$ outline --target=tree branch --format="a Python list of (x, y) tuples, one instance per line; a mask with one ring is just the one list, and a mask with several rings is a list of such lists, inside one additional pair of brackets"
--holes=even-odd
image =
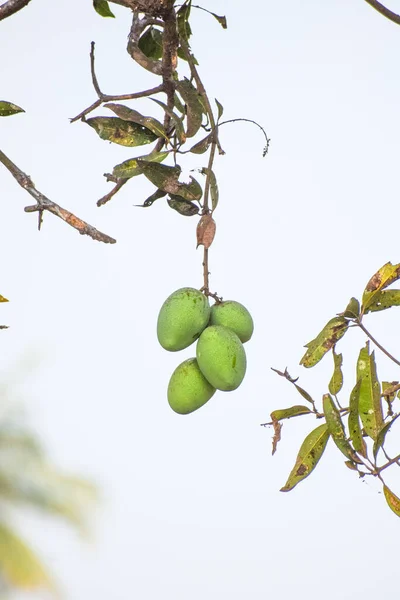
[(395, 23), (399, 25), (400, 25), (400, 15), (397, 14), (387, 8), (377, 0), (365, 0), (368, 4), (385, 17)]
[(82, 234), (90, 236), (92, 239), (106, 243), (116, 243), (115, 239), (99, 231), (95, 228), (79, 218), (69, 211), (63, 208), (49, 199), (36, 189), (30, 177), (21, 170), (0, 150), (0, 162), (6, 167), (16, 180), (20, 186), (24, 189), (36, 200), (36, 205), (25, 207), (25, 212), (39, 212), (39, 230), (41, 224), (42, 216), (44, 211), (50, 212), (63, 220)]
[(103, 102), (112, 102), (122, 100), (139, 99), (137, 98), (147, 97), (164, 91), (164, 87), (162, 84), (150, 89), (130, 94), (112, 95), (102, 93), (99, 85), (95, 71), (95, 58), (94, 53), (95, 47), (95, 43), (91, 42), (90, 60), (92, 81), (94, 88), (98, 96), (98, 99), (80, 113), (70, 120), (71, 123), (84, 118), (88, 114), (100, 106)]
[(8, 0), (0, 6), (0, 20), (7, 18), (19, 11), (27, 5), (31, 0)]

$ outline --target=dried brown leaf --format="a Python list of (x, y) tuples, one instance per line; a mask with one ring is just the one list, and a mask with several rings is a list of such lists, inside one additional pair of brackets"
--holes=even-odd
[(203, 245), (206, 250), (211, 246), (215, 235), (216, 229), (216, 224), (211, 215), (209, 214), (204, 214), (201, 218), (197, 226), (196, 235), (197, 233), (197, 244), (196, 249), (199, 245)]

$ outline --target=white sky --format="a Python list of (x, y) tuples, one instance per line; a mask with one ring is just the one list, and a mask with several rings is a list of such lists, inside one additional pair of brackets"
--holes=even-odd
[[(27, 112), (1, 121), (1, 147), (50, 198), (119, 240), (111, 247), (83, 237), (53, 216), (46, 214), (42, 233), (37, 233), (36, 216), (23, 213), (23, 207), (33, 202), (1, 166), (1, 292), (12, 301), (1, 307), (1, 322), (12, 326), (1, 335), (4, 375), (21, 356), (38, 357), (39, 366), (28, 379), (21, 369), (19, 390), (30, 422), (43, 437), (57, 464), (94, 478), (102, 488), (103, 502), (93, 527), (93, 540), (88, 544), (54, 522), (28, 518), (22, 520), (24, 534), (37, 543), (70, 600), (153, 600), (160, 597), (174, 600), (295, 598), (336, 599), (391, 597), (398, 587), (387, 574), (388, 557), (397, 556), (399, 523), (387, 507), (375, 481), (364, 483), (344, 467), (341, 455), (331, 444), (314, 474), (289, 494), (280, 493), (305, 433), (317, 425), (310, 416), (286, 423), (277, 456), (271, 458), (271, 431), (260, 427), (272, 410), (303, 402), (269, 367), (288, 368), (317, 399), (325, 392), (331, 373), (330, 356), (310, 372), (298, 366), (306, 342), (355, 295), (359, 295), (372, 273), (387, 261), (400, 262), (396, 224), (399, 200), (398, 163), (400, 141), (398, 56), (400, 51), (400, 28), (382, 17), (361, 0), (254, 1), (245, 15), (242, 2), (205, 1), (202, 5), (228, 17), (228, 31), (200, 10), (194, 17), (192, 46), (209, 94), (224, 104), (226, 118), (248, 117), (263, 124), (272, 140), (269, 155), (262, 159), (263, 138), (255, 126), (227, 125), (220, 133), (226, 154), (215, 165), (220, 191), (216, 238), (210, 252), (212, 290), (246, 305), (253, 314), (256, 330), (247, 346), (248, 371), (242, 386), (234, 393), (219, 393), (202, 409), (184, 418), (170, 411), (166, 398), (167, 381), (177, 364), (194, 353), (194, 347), (175, 355), (159, 348), (154, 332), (158, 311), (166, 296), (181, 286), (201, 287), (201, 251), (195, 251), (195, 219), (180, 217), (160, 200), (149, 210), (134, 208), (153, 191), (146, 179), (135, 178), (106, 206), (98, 210), (94, 202), (111, 188), (101, 176), (116, 164), (143, 152), (103, 143), (89, 126), (67, 120), (95, 100), (89, 69), (90, 42), (95, 39), (98, 78), (105, 93), (128, 93), (158, 84), (155, 78), (134, 64), (125, 51), (130, 12), (113, 5), (117, 19), (103, 19), (94, 12), (91, 2), (34, 0), (22, 12), (1, 23), (1, 97), (22, 106)], [(398, 311), (370, 317), (371, 330), (395, 352), (398, 347)], [(348, 364), (343, 401), (354, 383), (352, 362), (365, 338), (354, 330), (340, 347)], [(381, 361), (380, 379), (399, 379), (387, 359)], [(205, 157), (193, 156), (181, 163), (188, 168), (202, 168)], [(146, 99), (131, 105), (145, 113), (155, 109)], [(400, 479), (394, 474), (393, 489), (400, 493)], [(392, 0), (390, 7), (400, 13), (400, 0)]]

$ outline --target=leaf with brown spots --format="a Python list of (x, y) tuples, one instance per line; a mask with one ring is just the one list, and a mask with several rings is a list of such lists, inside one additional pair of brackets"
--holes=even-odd
[(364, 314), (371, 305), (375, 303), (380, 292), (391, 284), (400, 279), (400, 264), (393, 265), (390, 261), (379, 269), (372, 277), (367, 284), (362, 297), (362, 313)]
[(272, 455), (274, 455), (277, 449), (277, 445), (281, 439), (281, 436), (282, 424), (280, 424), (278, 420), (274, 419), (273, 418), (272, 424), (274, 428), (274, 434), (272, 442)]
[(95, 117), (86, 119), (85, 123), (92, 127), (96, 131), (100, 138), (124, 146), (133, 147), (151, 143), (157, 139), (157, 136), (147, 128), (136, 123), (123, 120), (117, 117)]
[(330, 320), (314, 340), (306, 344), (307, 350), (300, 362), (300, 364), (307, 368), (315, 366), (332, 347), (343, 337), (347, 330), (349, 325), (347, 320), (342, 316), (337, 316)]
[(350, 395), (349, 408), (348, 426), (350, 438), (356, 451), (366, 458), (367, 455), (367, 449), (363, 437), (360, 424), (359, 411), (359, 403), (361, 383), (361, 379), (359, 379), (353, 389)]
[(178, 181), (181, 171), (180, 165), (174, 167), (138, 159), (137, 160), (141, 168), (144, 175), (158, 188), (170, 194), (180, 196), (186, 200), (191, 201), (196, 201), (200, 199), (202, 195), (202, 189), (199, 183), (192, 177), (190, 177), (190, 183), (183, 183)]
[(323, 409), (328, 427), (329, 432), (335, 444), (348, 460), (349, 459), (355, 463), (361, 463), (361, 462), (356, 453), (347, 439), (345, 430), (340, 413), (335, 404), (330, 394), (325, 394), (323, 397)]
[(336, 354), (335, 347), (332, 348), (334, 363), (334, 370), (333, 374), (329, 383), (329, 392), (335, 396), (339, 393), (342, 388), (343, 384), (343, 375), (342, 368), (343, 358), (342, 354)]
[(196, 234), (197, 236), (197, 244), (196, 249), (199, 245), (203, 245), (206, 250), (211, 246), (215, 235), (216, 229), (216, 224), (211, 215), (209, 214), (204, 214), (201, 218), (197, 226)]
[(357, 379), (361, 379), (358, 411), (366, 433), (370, 437), (376, 441), (379, 431), (383, 428), (383, 416), (381, 398), (381, 387), (377, 375), (374, 351), (369, 355), (369, 343), (367, 342), (366, 346), (360, 351), (357, 363)]
[(103, 105), (114, 112), (117, 116), (125, 121), (132, 122), (145, 127), (154, 133), (158, 137), (162, 137), (168, 140), (168, 137), (162, 124), (156, 118), (141, 115), (139, 112), (121, 104), (113, 103), (108, 103)]
[(286, 492), (291, 490), (301, 481), (310, 475), (318, 463), (325, 449), (330, 436), (327, 423), (324, 423), (315, 429), (306, 437), (301, 446), (294, 466), (284, 487), (280, 491)]
[(385, 498), (390, 509), (399, 517), (400, 517), (400, 498), (398, 498), (385, 484), (383, 488)]
[(393, 290), (384, 290), (377, 293), (374, 298), (371, 304), (370, 303), (366, 309), (365, 307), (365, 313), (371, 312), (375, 312), (388, 309), (394, 306), (400, 306), (400, 289), (395, 289)]
[(184, 216), (193, 216), (199, 213), (199, 207), (193, 203), (178, 196), (171, 196), (167, 201), (169, 206), (180, 214)]

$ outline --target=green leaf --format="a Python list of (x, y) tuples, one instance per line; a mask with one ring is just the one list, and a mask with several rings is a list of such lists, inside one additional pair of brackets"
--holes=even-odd
[(0, 303), (3, 302), (9, 302), (9, 300), (5, 298), (6, 297), (0, 295)]
[(16, 105), (10, 102), (4, 101), (0, 101), (0, 116), (9, 116), (23, 112), (25, 112), (24, 109), (23, 109)]
[(186, 200), (192, 201), (195, 200), (200, 200), (202, 193), (202, 189), (199, 183), (192, 177), (190, 177), (191, 181), (190, 183), (182, 183), (178, 181), (179, 176), (181, 172), (181, 168), (178, 166), (173, 167), (145, 161), (140, 161), (145, 176), (158, 188), (170, 194), (180, 196)]
[(178, 95), (175, 92), (174, 97), (174, 105), (177, 110), (182, 114), (186, 113), (185, 112), (185, 107), (182, 103)]
[(301, 387), (295, 383), (294, 384), (294, 385), (297, 390), (303, 398), (309, 402), (314, 406), (314, 401), (309, 393)]
[(192, 137), (197, 133), (201, 126), (203, 113), (205, 112), (201, 96), (197, 90), (189, 80), (186, 78), (177, 83), (177, 89), (187, 106), (187, 129), (186, 133), (187, 137)]
[(166, 196), (167, 194), (168, 193), (158, 189), (155, 192), (144, 201), (143, 205), (135, 205), (137, 206), (146, 208), (151, 206), (156, 200)]
[(192, 34), (191, 28), (189, 23), (189, 19), (191, 10), (191, 0), (188, 0), (181, 6), (177, 13), (177, 26), (179, 37), (183, 40), (187, 42)]
[(365, 309), (365, 313), (371, 312), (375, 312), (383, 310), (390, 308), (394, 306), (400, 306), (400, 290), (396, 289), (394, 290), (384, 290), (377, 293), (372, 303)]
[(398, 280), (400, 277), (400, 264), (393, 265), (391, 262), (388, 262), (375, 273), (368, 283), (364, 291), (362, 301), (362, 312), (365, 313), (370, 306), (376, 302), (380, 292), (391, 284)]
[(362, 463), (348, 441), (346, 437), (345, 429), (341, 417), (340, 413), (335, 404), (330, 394), (325, 394), (323, 397), (323, 408), (329, 432), (333, 440), (336, 445), (346, 458), (351, 460), (356, 463)]
[(112, 12), (109, 6), (109, 4), (107, 0), (93, 0), (93, 4), (94, 8), (99, 15), (103, 17), (110, 17), (115, 18), (115, 16)]
[(348, 328), (348, 323), (343, 316), (337, 316), (330, 320), (314, 340), (306, 344), (307, 350), (300, 362), (300, 364), (307, 368), (315, 366), (323, 357), (345, 334)]
[(0, 523), (0, 567), (1, 577), (12, 587), (23, 590), (34, 590), (42, 588), (50, 589), (54, 590), (54, 585), (41, 562), (34, 552), (25, 542), (3, 523)]
[(397, 414), (397, 415), (393, 417), (391, 421), (387, 422), (381, 429), (378, 434), (373, 446), (373, 451), (374, 459), (376, 460), (378, 453), (380, 449), (383, 445), (384, 444), (386, 435), (390, 429), (393, 424), (400, 415), (400, 414)]
[(358, 300), (356, 298), (352, 297), (349, 302), (345, 310), (340, 316), (353, 319), (357, 318), (360, 314), (360, 304)]
[(113, 176), (119, 178), (130, 178), (142, 174), (143, 170), (142, 165), (137, 161), (144, 160), (151, 162), (161, 162), (166, 159), (169, 155), (168, 150), (163, 152), (153, 152), (149, 154), (127, 160), (117, 165), (113, 169)]
[(365, 430), (368, 436), (376, 440), (379, 432), (383, 426), (383, 419), (381, 399), (381, 388), (377, 376), (374, 352), (369, 355), (369, 341), (360, 351), (357, 363), (357, 379), (361, 379), (361, 384), (359, 402), (359, 413)]
[(88, 125), (95, 129), (100, 138), (123, 146), (133, 147), (152, 143), (157, 137), (152, 131), (136, 123), (125, 121), (116, 117), (94, 117), (85, 120)]
[(284, 487), (280, 491), (286, 492), (291, 490), (301, 481), (310, 475), (318, 463), (326, 447), (329, 437), (328, 425), (325, 423), (315, 429), (306, 437), (301, 446), (294, 466)]
[(139, 48), (143, 53), (146, 57), (156, 60), (162, 59), (163, 50), (162, 45), (162, 32), (158, 29), (151, 26), (143, 33), (139, 39), (138, 44)]
[(366, 445), (363, 438), (359, 418), (359, 403), (361, 384), (361, 379), (359, 379), (353, 389), (350, 396), (349, 409), (348, 425), (350, 437), (355, 451), (366, 457), (367, 453)]
[(225, 16), (220, 16), (212, 12), (209, 13), (219, 22), (223, 29), (227, 29), (227, 20)]
[(169, 206), (180, 214), (184, 216), (193, 216), (199, 213), (199, 207), (193, 203), (178, 196), (171, 195), (171, 196), (167, 201)]
[(202, 167), (201, 172), (205, 175), (209, 175), (210, 185), (210, 192), (212, 208), (213, 212), (217, 206), (219, 198), (219, 193), (217, 181), (214, 172), (210, 169), (206, 167)]
[(331, 379), (329, 383), (329, 390), (330, 394), (334, 395), (334, 396), (338, 394), (342, 388), (343, 384), (343, 377), (342, 368), (343, 358), (342, 354), (336, 354), (335, 347), (332, 348), (334, 363), (334, 372)]
[(155, 102), (163, 108), (166, 113), (170, 116), (175, 125), (175, 131), (178, 139), (181, 144), (185, 143), (186, 139), (186, 135), (184, 129), (182, 119), (177, 115), (163, 102), (158, 100), (159, 99), (149, 98)]
[(205, 138), (194, 145), (190, 150), (190, 152), (197, 154), (202, 154), (206, 152), (212, 142), (212, 134), (208, 134)]
[(400, 498), (398, 498), (385, 484), (383, 488), (385, 498), (389, 507), (396, 515), (400, 517)]
[(278, 421), (286, 419), (289, 419), (293, 417), (313, 413), (308, 407), (300, 405), (296, 405), (289, 408), (277, 410), (273, 411), (270, 416), (271, 416), (272, 421)]
[(103, 105), (114, 112), (117, 116), (125, 121), (129, 121), (141, 125), (154, 133), (158, 137), (162, 137), (168, 140), (168, 137), (162, 124), (156, 118), (141, 115), (139, 112), (123, 105), (114, 103), (108, 103)]
[(217, 104), (218, 113), (218, 117), (217, 121), (219, 121), (223, 114), (224, 110), (224, 109), (221, 103), (215, 98), (216, 106)]

